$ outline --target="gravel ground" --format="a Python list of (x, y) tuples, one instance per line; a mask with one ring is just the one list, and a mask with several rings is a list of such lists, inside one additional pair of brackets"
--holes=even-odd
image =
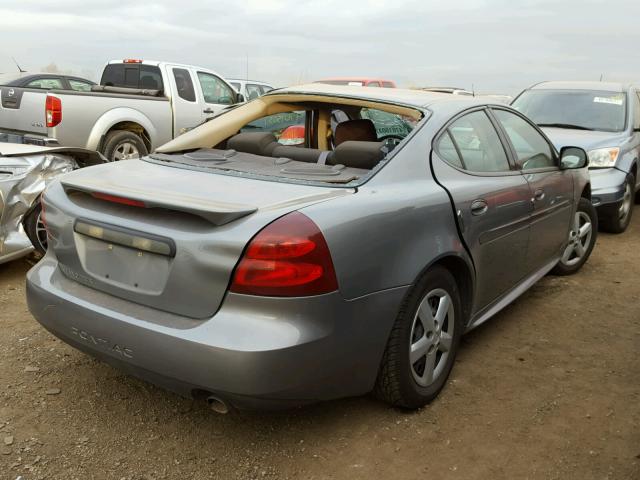
[(640, 210), (629, 231), (621, 236), (601, 235), (592, 257), (580, 274), (572, 277), (547, 277), (493, 320), (463, 338), (463, 347), (448, 385), (436, 401), (416, 413), (406, 413), (388, 407), (368, 397), (336, 401), (284, 413), (235, 413), (221, 417), (203, 406), (127, 376), (68, 347), (43, 330), (30, 316), (24, 300), (24, 276), (30, 265), (23, 259), (0, 267), (0, 479), (248, 479), (252, 478), (305, 479), (437, 478), (456, 479), (640, 479)]

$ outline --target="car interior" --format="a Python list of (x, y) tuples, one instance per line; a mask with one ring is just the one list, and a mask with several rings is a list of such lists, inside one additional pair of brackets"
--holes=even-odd
[[(218, 127), (210, 143), (202, 148), (184, 153), (179, 162), (192, 167), (220, 169), (334, 183), (347, 183), (367, 175), (372, 170), (403, 140), (423, 116), (422, 112), (405, 107), (351, 99), (324, 102), (312, 101), (295, 102), (275, 101), (267, 96), (231, 110), (203, 125), (203, 129), (218, 123)], [(284, 132), (292, 128), (302, 136), (295, 145), (285, 138)], [(169, 161), (169, 156), (158, 153), (151, 156), (157, 160)], [(263, 102), (272, 102), (268, 105), (259, 105)]]

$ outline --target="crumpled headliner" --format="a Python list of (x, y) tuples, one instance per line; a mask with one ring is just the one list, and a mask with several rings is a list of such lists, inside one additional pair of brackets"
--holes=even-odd
[(0, 180), (0, 264), (24, 255), (33, 250), (33, 246), (25, 232), (22, 224), (24, 216), (34, 208), (41, 194), (49, 183), (59, 176), (81, 166), (102, 163), (106, 160), (101, 155), (88, 150), (80, 149), (37, 147), (28, 145), (0, 144)]

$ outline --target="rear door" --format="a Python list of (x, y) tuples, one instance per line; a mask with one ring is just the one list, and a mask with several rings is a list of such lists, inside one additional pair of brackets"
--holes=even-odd
[(237, 96), (233, 88), (218, 76), (210, 72), (197, 71), (196, 76), (203, 107), (202, 112), (202, 122), (224, 108), (235, 103)]
[(459, 230), (473, 259), (477, 277), (474, 305), (474, 310), (478, 311), (515, 286), (527, 273), (527, 255), (531, 207), (529, 186), (522, 174), (510, 162), (507, 152), (487, 111), (483, 108), (466, 112), (453, 120), (434, 142), (432, 165), (436, 179), (450, 193), (458, 222)]
[(170, 85), (171, 85), (173, 114), (173, 136), (176, 137), (202, 123), (202, 105), (198, 100), (195, 87), (196, 83), (192, 73), (187, 68), (176, 66), (168, 66), (167, 68)]
[(508, 138), (517, 166), (522, 172), (529, 185), (534, 208), (531, 225), (531, 237), (529, 247), (529, 270), (534, 271), (557, 258), (566, 242), (572, 217), (574, 197), (573, 176), (571, 170), (560, 170), (559, 161), (554, 149), (541, 133), (528, 120), (510, 111), (494, 108), (492, 112)]

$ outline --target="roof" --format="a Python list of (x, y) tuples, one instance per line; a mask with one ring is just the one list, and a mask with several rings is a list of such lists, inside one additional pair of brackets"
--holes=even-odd
[(476, 99), (476, 97), (429, 91), (397, 88), (376, 88), (356, 86), (339, 85), (316, 83), (302, 85), (283, 88), (266, 93), (265, 96), (296, 93), (303, 94), (313, 94), (335, 96), (377, 101), (388, 103), (394, 103), (421, 108), (439, 102), (463, 102), (467, 104), (478, 104), (487, 103), (487, 99)]
[(225, 79), (229, 82), (240, 82), (251, 83), (255, 84), (271, 86), (269, 83), (262, 81), (247, 79), (227, 78)]
[(329, 77), (331, 78), (326, 78), (319, 80), (314, 81), (313, 83), (319, 83), (329, 81), (342, 81), (363, 82), (377, 81), (384, 82), (389, 82), (396, 83), (392, 80), (378, 77)]
[[(217, 76), (221, 76), (218, 72), (210, 68), (196, 65), (188, 64), (184, 64), (173, 62), (162, 61), (152, 60), (139, 59), (141, 62), (129, 63), (129, 65), (137, 65), (135, 64), (149, 65), (159, 67), (164, 65), (168, 65), (174, 67), (187, 68), (191, 68), (208, 72), (216, 74)], [(124, 60), (130, 60), (128, 59), (115, 59), (107, 61), (107, 64), (124, 64)]]
[(79, 76), (69, 74), (49, 73), (43, 73), (22, 72), (18, 73), (0, 74), (0, 85), (7, 86), (24, 86), (25, 83), (34, 78), (61, 78), (85, 81), (92, 84), (96, 84), (93, 81)]
[(551, 89), (558, 90), (562, 89), (571, 90), (594, 90), (599, 91), (622, 92), (626, 91), (628, 89), (629, 85), (623, 83), (613, 82), (583, 81), (546, 81), (535, 85), (529, 89), (536, 90)]

